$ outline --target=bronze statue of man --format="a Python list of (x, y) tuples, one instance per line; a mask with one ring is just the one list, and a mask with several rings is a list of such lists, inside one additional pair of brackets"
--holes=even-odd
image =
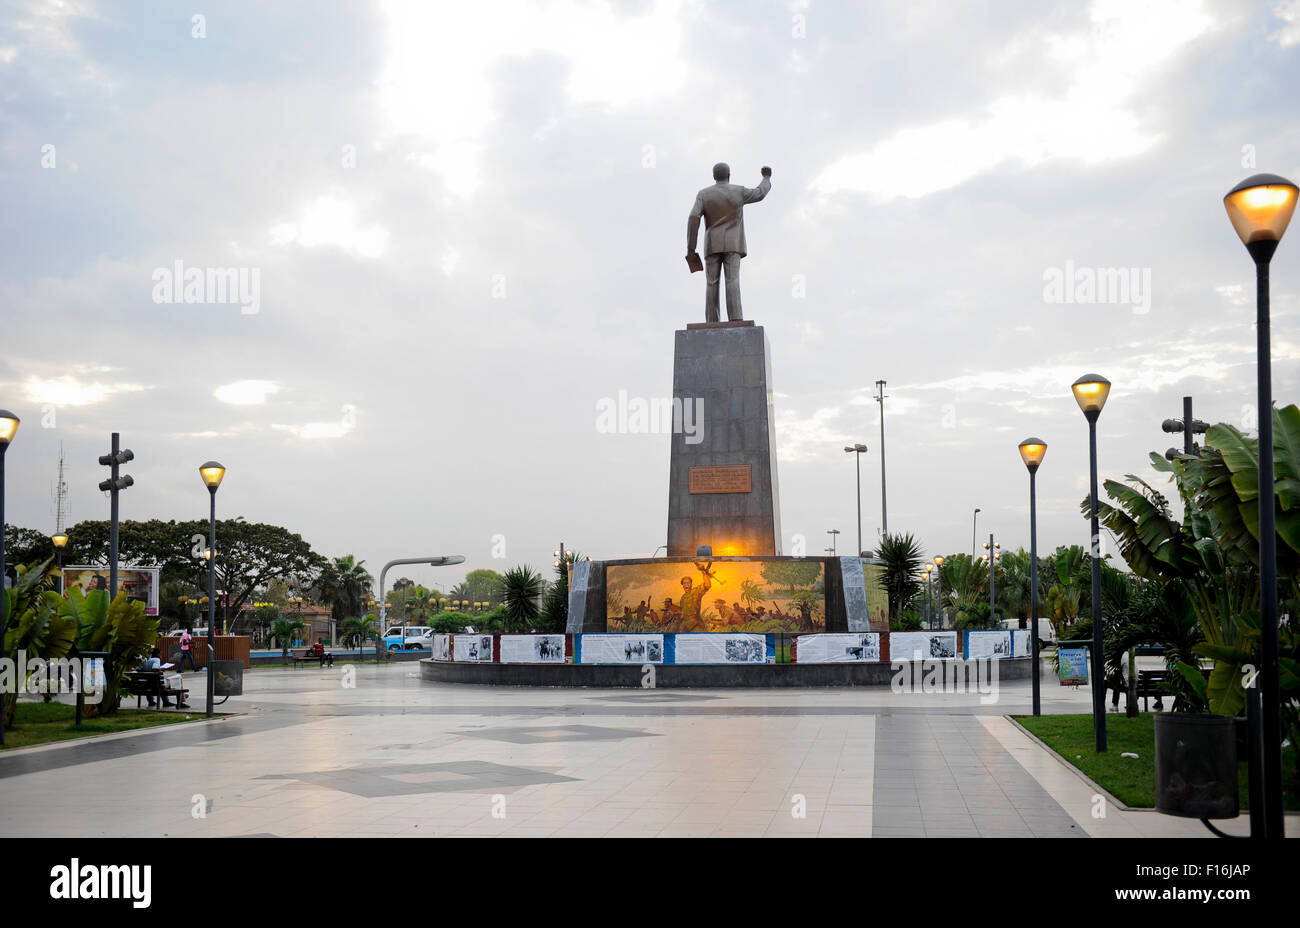
[[(761, 169), (762, 179), (756, 189), (730, 183), (730, 169), (726, 163), (717, 163), (712, 170), (716, 184), (699, 191), (688, 219), (687, 232), (687, 262), (693, 272), (702, 269), (706, 269), (706, 322), (720, 322), (719, 303), (719, 283), (721, 274), (725, 269), (727, 314), (730, 321), (743, 320), (739, 284), (740, 259), (746, 255), (743, 215), (744, 204), (762, 201), (770, 189), (771, 168), (766, 166)], [(701, 216), (705, 219), (705, 258), (702, 266), (697, 249), (698, 228)]]

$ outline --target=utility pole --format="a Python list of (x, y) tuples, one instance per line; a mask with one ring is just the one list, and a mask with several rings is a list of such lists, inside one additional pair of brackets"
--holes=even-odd
[(119, 433), (113, 432), (111, 436), (111, 450), (109, 454), (100, 456), (97, 463), (111, 467), (110, 479), (100, 482), (99, 489), (110, 493), (111, 502), (110, 515), (110, 599), (115, 599), (118, 592), (119, 511), (119, 495), (120, 491), (133, 485), (133, 478), (129, 475), (119, 475), (120, 465), (133, 460), (134, 456), (132, 450), (119, 448)]
[(880, 445), (882, 505), (882, 535), (888, 535), (887, 520), (887, 502), (884, 429), (884, 413), (883, 400), (888, 396), (882, 393), (887, 381), (878, 379), (875, 383), (877, 390), (877, 395), (875, 399), (879, 405), (880, 419), (880, 434), (881, 438)]

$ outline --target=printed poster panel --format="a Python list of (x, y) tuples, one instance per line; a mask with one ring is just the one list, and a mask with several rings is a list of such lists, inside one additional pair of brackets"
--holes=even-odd
[(499, 663), (565, 663), (565, 635), (502, 635), (499, 639)]
[(1032, 657), (1032, 647), (1031, 632), (1028, 628), (1023, 630), (1012, 630), (1013, 646), (1012, 654), (1016, 657)]
[(851, 634), (816, 634), (797, 637), (795, 651), (797, 663), (868, 662), (877, 662), (881, 660), (880, 633), (855, 633)]
[(966, 660), (983, 659), (994, 659), (1009, 658), (1011, 654), (1011, 630), (991, 630), (987, 631), (968, 631)]
[(454, 636), (453, 656), (456, 662), (491, 662), (493, 658), (492, 635), (467, 634), (459, 634)]
[(1058, 650), (1059, 672), (1060, 680), (1062, 685), (1085, 685), (1088, 681), (1088, 648), (1062, 648)]
[[(124, 592), (129, 600), (143, 602), (146, 608), (146, 615), (158, 616), (159, 567), (118, 566), (118, 593)], [(63, 590), (65, 594), (75, 588), (87, 593), (99, 589), (109, 591), (110, 572), (107, 566), (68, 566), (63, 569)]]
[(643, 564), (610, 565), (605, 568), (607, 630), (611, 632), (663, 633), (746, 632), (813, 632), (825, 630), (825, 569), (821, 560), (771, 561), (660, 561)]
[(957, 631), (943, 631), (941, 632), (890, 632), (889, 637), (891, 661), (943, 659), (957, 659)]
[(664, 636), (657, 634), (587, 634), (580, 637), (580, 662), (584, 664), (610, 663), (615, 664), (655, 664), (664, 662)]
[(438, 661), (451, 661), (450, 643), (451, 637), (449, 634), (437, 633), (432, 636), (431, 649), (432, 659)]
[(868, 614), (871, 622), (879, 627), (888, 627), (889, 601), (888, 596), (884, 583), (885, 569), (883, 565), (863, 562), (864, 581), (867, 599)]
[(767, 662), (766, 636), (761, 634), (677, 634), (674, 639), (674, 664), (720, 664), (727, 663), (762, 664)]
[(87, 693), (94, 692), (102, 692), (106, 687), (106, 681), (105, 658), (93, 657), (83, 659), (82, 668), (82, 691)]

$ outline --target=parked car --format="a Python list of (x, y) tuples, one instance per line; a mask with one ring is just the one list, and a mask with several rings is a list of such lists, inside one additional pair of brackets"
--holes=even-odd
[(389, 628), (382, 637), (383, 646), (389, 651), (410, 650), (427, 650), (430, 646), (430, 641), (428, 637), (432, 630), (425, 626), (395, 626)]
[[(1052, 645), (1056, 643), (1057, 639), (1054, 627), (1051, 620), (1040, 616), (1038, 620), (1038, 637), (1041, 647)], [(1020, 628), (1020, 619), (1004, 619), (1001, 624), (1004, 629), (1011, 630), (1016, 630)]]

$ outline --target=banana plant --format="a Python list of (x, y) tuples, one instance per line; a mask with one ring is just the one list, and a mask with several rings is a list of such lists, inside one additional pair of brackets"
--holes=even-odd
[(86, 594), (73, 587), (61, 604), (61, 613), (78, 625), (76, 648), (78, 652), (106, 651), (106, 686), (103, 700), (94, 706), (87, 706), (87, 714), (103, 716), (115, 714), (118, 709), (118, 694), (126, 674), (137, 667), (150, 653), (158, 638), (158, 619), (146, 615), (144, 602), (130, 600), (123, 591), (110, 601), (108, 591), (96, 590)]
[[(28, 568), (17, 567), (18, 580), (5, 596), (4, 633), (4, 654), (17, 662), (18, 651), (23, 651), (28, 660), (38, 658), (48, 661), (66, 657), (75, 643), (77, 625), (61, 614), (62, 598), (56, 591), (49, 589), (52, 559)], [(12, 724), (19, 691), (26, 688), (33, 670), (30, 666), (24, 680), (13, 680), (11, 691), (4, 694), (3, 702), (4, 724), (8, 726)]]

